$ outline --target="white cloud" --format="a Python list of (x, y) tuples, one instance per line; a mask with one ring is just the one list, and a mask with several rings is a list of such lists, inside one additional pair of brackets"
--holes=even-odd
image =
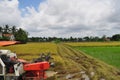
[[(106, 29), (109, 28), (107, 27), (112, 28), (112, 26), (109, 26), (108, 19), (109, 18), (115, 13), (114, 2), (113, 0), (48, 0), (40, 4), (38, 11), (34, 11), (36, 10), (34, 8), (30, 8), (28, 9), (30, 13), (23, 19), (24, 23), (28, 23), (29, 28), (32, 32), (32, 30), (39, 32), (37, 33), (40, 37), (42, 32), (45, 36), (72, 36), (77, 36), (94, 35), (98, 35), (102, 34), (97, 31), (100, 30)], [(26, 26), (26, 24), (22, 24), (25, 26)], [(36, 29), (33, 28), (36, 27)]]
[(12, 1), (6, 0), (0, 0), (0, 25), (6, 25), (4, 24), (14, 25), (12, 24), (17, 25), (19, 25), (21, 21), (20, 22), (21, 18), (20, 11), (19, 12), (18, 5), (19, 4), (18, 0), (10, 0)]
[[(120, 31), (117, 29), (120, 29), (119, 27), (120, 15), (120, 11), (119, 0), (46, 0), (39, 5), (38, 10), (34, 10), (36, 9), (33, 7), (29, 7), (29, 6), (23, 9), (24, 13), (24, 17), (20, 16), (20, 11), (18, 8), (18, 3), (20, 3), (16, 0), (12, 0), (11, 2), (7, 0), (1, 3), (0, 1), (0, 12), (3, 10), (2, 14), (0, 13), (0, 17), (3, 17), (3, 19), (0, 23), (6, 23), (4, 22), (13, 23), (17, 23), (16, 21), (20, 22), (20, 26), (27, 30), (30, 34), (30, 36), (50, 36), (67, 37), (72, 36), (76, 37), (87, 36), (105, 35), (109, 35), (114, 34), (114, 33)], [(10, 17), (5, 16), (11, 13), (12, 12), (14, 12), (10, 15), (9, 15)], [(9, 4), (6, 7), (5, 6), (4, 8), (5, 4)], [(13, 14), (15, 18), (11, 18), (13, 17)]]

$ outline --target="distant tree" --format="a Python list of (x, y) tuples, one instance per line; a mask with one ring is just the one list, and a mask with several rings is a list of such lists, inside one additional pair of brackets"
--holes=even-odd
[(35, 42), (35, 37), (32, 37), (30, 38), (29, 39), (30, 42)]
[(113, 35), (111, 39), (114, 41), (120, 41), (120, 34), (117, 34)]
[(106, 41), (107, 38), (106, 35), (103, 35), (101, 39), (102, 41)]
[(94, 37), (92, 36), (90, 36), (89, 39), (89, 41), (94, 41)]
[(100, 39), (100, 38), (96, 36), (96, 38), (95, 36), (93, 41), (99, 41)]
[(15, 34), (15, 38), (17, 41), (21, 41), (22, 43), (26, 43), (28, 40), (28, 33), (24, 30), (20, 28), (19, 28), (17, 32)]
[(78, 38), (78, 42), (80, 42), (84, 40), (82, 38)]
[(75, 39), (71, 36), (69, 40), (73, 42), (74, 40)]
[(86, 41), (90, 41), (90, 38), (87, 36), (83, 38), (85, 42)]
[(15, 34), (17, 31), (17, 30), (16, 26), (12, 26), (11, 31), (11, 32), (14, 36)]
[(3, 31), (3, 28), (0, 26), (0, 33), (4, 32)]
[(4, 33), (7, 34), (9, 33), (10, 29), (9, 25), (5, 25), (4, 29)]
[(61, 42), (60, 39), (56, 39), (52, 42), (56, 43), (56, 44)]

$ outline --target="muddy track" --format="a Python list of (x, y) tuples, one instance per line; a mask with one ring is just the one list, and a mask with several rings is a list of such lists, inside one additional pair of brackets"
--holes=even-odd
[[(84, 73), (89, 76), (89, 79), (94, 80), (100, 80), (102, 78), (106, 80), (118, 80), (120, 79), (120, 75), (118, 75), (119, 72), (120, 71), (106, 64), (91, 57), (83, 53), (73, 49), (69, 46), (64, 44), (59, 44), (57, 45), (57, 49), (58, 53), (56, 53), (60, 56), (63, 61), (63, 64), (62, 62), (64, 69), (63, 67), (64, 71), (66, 71), (64, 75), (71, 74), (75, 74), (80, 72), (81, 73), (82, 71), (86, 72)], [(75, 77), (76, 79), (76, 77), (80, 79), (81, 80), (80, 76), (81, 77), (82, 77), (81, 74), (78, 74), (79, 75)], [(96, 74), (93, 76), (91, 76), (91, 72), (92, 73)], [(74, 80), (73, 78), (72, 80)]]
[[(75, 59), (75, 58), (79, 56), (75, 55), (77, 53), (73, 53), (72, 51), (65, 46), (63, 45), (59, 45), (58, 47), (58, 51), (59, 57), (60, 55), (62, 59), (65, 60), (66, 65), (68, 63), (66, 62), (71, 63), (75, 62), (74, 63), (74, 64), (77, 63)], [(76, 67), (79, 65), (74, 65)], [(72, 54), (70, 53), (72, 52)], [(71, 62), (69, 62), (67, 61), (69, 61)], [(67, 67), (67, 65), (65, 66)]]

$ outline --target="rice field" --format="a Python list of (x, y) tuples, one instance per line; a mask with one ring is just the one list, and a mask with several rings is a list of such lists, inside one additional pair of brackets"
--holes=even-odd
[(11, 50), (11, 51), (16, 53), (18, 57), (18, 58), (22, 58), (30, 61), (31, 60), (34, 58), (40, 57), (38, 56), (42, 53), (49, 53), (53, 54), (57, 53), (56, 44), (50, 43), (46, 43), (48, 42), (44, 43), (34, 43), (20, 44), (8, 46), (2, 47), (0, 47), (0, 49), (6, 49)]
[(74, 47), (77, 49), (86, 53), (87, 54), (92, 56), (107, 63), (116, 67), (119, 69), (120, 69), (120, 47), (115, 47), (117, 46), (113, 47)]
[(77, 43), (74, 42), (72, 43), (66, 43), (66, 44), (71, 46), (80, 51), (82, 51), (91, 56), (93, 56), (93, 57), (103, 61), (120, 69), (120, 61), (119, 63), (120, 59), (120, 42), (75, 42)]
[[(105, 63), (90, 56), (83, 52), (79, 51), (76, 50), (71, 48), (70, 46), (63, 44), (59, 44), (57, 45), (58, 47), (58, 51), (57, 55), (59, 55), (60, 59), (61, 63), (60, 61), (61, 65), (60, 63), (61, 66), (58, 67), (58, 70), (62, 70), (63, 72), (64, 77), (66, 76), (64, 75), (72, 74), (70, 75), (78, 74), (74, 76), (76, 77), (75, 78), (79, 79), (78, 80), (82, 80), (82, 76), (81, 71), (85, 71), (86, 76), (90, 76), (88, 77), (92, 80), (101, 80), (101, 76), (102, 77), (106, 80), (119, 80), (120, 76), (118, 75), (119, 71), (119, 70), (109, 65), (108, 65)], [(95, 72), (95, 73), (94, 77), (91, 77), (91, 72)], [(59, 79), (62, 80), (66, 80), (65, 78), (61, 78), (63, 79)], [(72, 78), (74, 79), (70, 79), (72, 80), (76, 80), (77, 79)]]
[(76, 46), (81, 47), (96, 47), (105, 46), (103, 47), (108, 46), (110, 46), (108, 47), (113, 46), (120, 46), (120, 42), (67, 42), (69, 43), (64, 43), (71, 46), (75, 46), (76, 48)]
[[(77, 44), (77, 48), (79, 49), (78, 45), (79, 47), (82, 44), (86, 44), (86, 46), (92, 46), (90, 45), (94, 44), (94, 46), (98, 43), (94, 42), (96, 43), (58, 43), (58, 44), (46, 42), (44, 43), (32, 43), (22, 44), (14, 45), (10, 46), (0, 47), (0, 49), (8, 49), (16, 53), (19, 59), (20, 58), (25, 59), (30, 61), (34, 59), (32, 58), (38, 58), (41, 53), (48, 53), (50, 52), (52, 57), (54, 58), (55, 66), (54, 68), (51, 68), (51, 70), (56, 71), (59, 73), (53, 78), (47, 80), (69, 80), (65, 78), (67, 77), (66, 76), (71, 74), (75, 76), (70, 80), (75, 80), (77, 79), (82, 80), (82, 73), (83, 71), (87, 72), (85, 74), (88, 76), (93, 80), (97, 80), (101, 79), (101, 77), (106, 79), (107, 80), (119, 80), (120, 76), (119, 75), (119, 70), (105, 63), (90, 56), (83, 52), (73, 49), (73, 47), (75, 48)], [(115, 42), (109, 42), (112, 44), (107, 45), (109, 43), (102, 43), (102, 45), (99, 42), (99, 46), (101, 46), (105, 44), (107, 44), (104, 46), (108, 46), (110, 45), (114, 46), (113, 43), (116, 43), (115, 46), (120, 46)], [(95, 73), (94, 77), (90, 77), (91, 71)], [(68, 46), (69, 45), (71, 46)]]

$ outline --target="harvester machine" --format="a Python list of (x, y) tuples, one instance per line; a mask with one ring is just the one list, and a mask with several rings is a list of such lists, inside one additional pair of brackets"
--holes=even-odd
[[(42, 59), (38, 59), (33, 62), (30, 63), (22, 59), (18, 59), (15, 53), (14, 53), (9, 50), (0, 50), (0, 80), (45, 80), (47, 77), (45, 71), (49, 69), (50, 67), (50, 65), (49, 61), (45, 61), (45, 60), (43, 61), (39, 61)], [(49, 58), (48, 56), (47, 59)]]

